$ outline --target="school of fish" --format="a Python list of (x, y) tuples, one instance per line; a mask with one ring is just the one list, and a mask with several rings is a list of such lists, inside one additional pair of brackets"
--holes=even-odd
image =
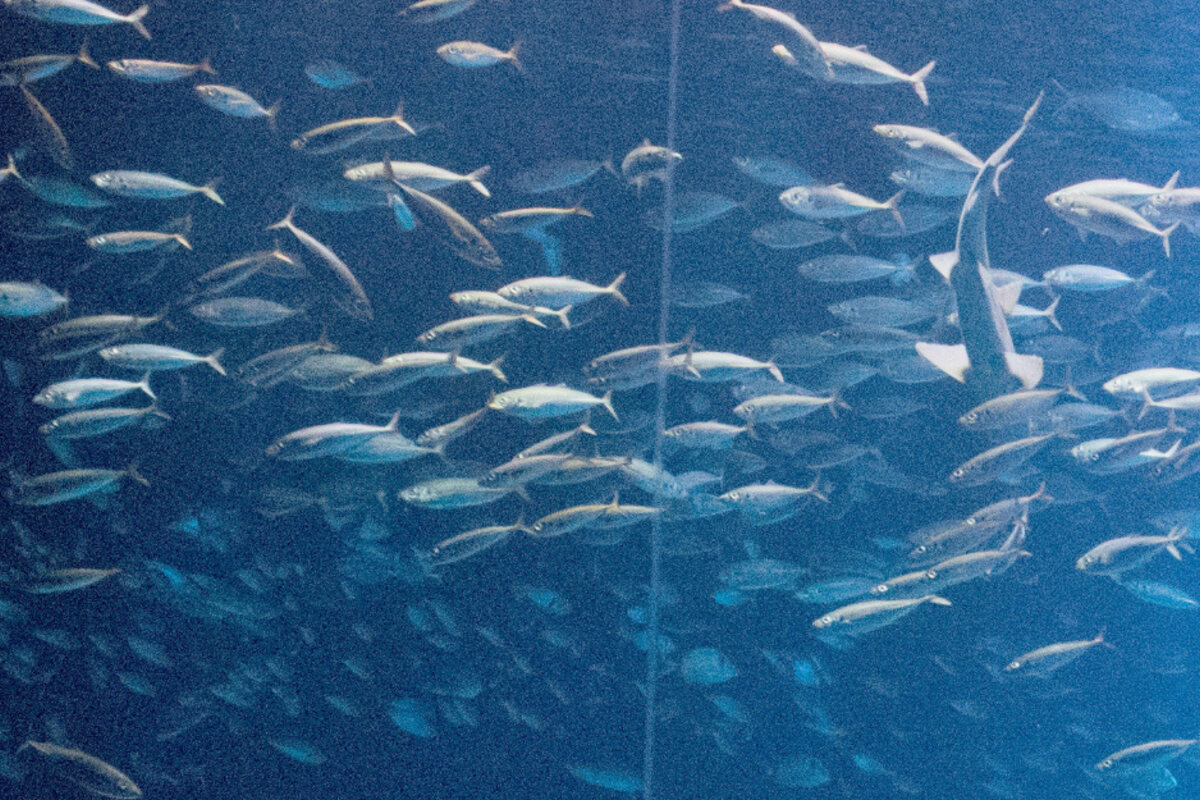
[[(682, 797), (777, 796), (1042, 797), (1151, 799), (1200, 785), (1200, 722), (1189, 686), (1197, 652), (1185, 635), (1198, 619), (1200, 319), (1193, 311), (1200, 186), (1180, 148), (1200, 135), (1166, 98), (1131, 88), (1016, 85), (968, 92), (939, 53), (893, 65), (887, 35), (859, 44), (791, 9), (736, 0), (697, 4), (684, 16), (682, 114), (718, 91), (732, 107), (765, 92), (775, 108), (835, 107), (857, 127), (818, 160), (741, 118), (684, 125), (676, 150), (662, 144), (663, 119), (634, 117), (636, 108), (662, 113), (662, 70), (639, 73), (625, 62), (666, 58), (658, 45), (629, 38), (566, 54), (552, 9), (521, 14), (489, 0), (417, 0), (372, 22), (402, 32), (409, 70), (393, 75), (350, 47), (301, 46), (295, 73), (273, 81), (156, 25), (168, 8), (116, 10), (89, 0), (2, 0), (4, 24), (62, 52), (23, 51), (0, 64), (0, 91), (9, 101), (0, 202), (6, 257), (0, 288), (6, 426), (5, 567), (0, 573), (0, 678), (13, 700), (0, 713), (0, 779), (29, 797), (206, 796), (254, 776), (279, 793), (532, 796), (640, 794), (646, 653), (657, 653), (658, 792)], [(607, 74), (615, 97), (566, 100), (559, 82)], [(649, 610), (650, 525), (661, 531), (663, 585)], [(179, 119), (203, 118), (213, 145), (191, 148)], [(748, 73), (685, 56), (689, 48), (731, 54)], [(654, 243), (670, 228), (675, 268), (663, 274)], [(655, 392), (665, 391), (666, 426), (655, 425)], [(1012, 232), (1018, 214), (1037, 219), (1038, 231)], [(530, 775), (528, 795), (508, 784), (513, 771)], [(1139, 158), (1106, 159), (1105, 147), (1129, 147)], [(658, 314), (669, 314), (670, 339), (657, 340)]]

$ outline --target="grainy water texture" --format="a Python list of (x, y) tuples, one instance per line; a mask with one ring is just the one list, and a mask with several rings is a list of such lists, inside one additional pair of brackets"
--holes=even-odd
[[(138, 10), (132, 0), (2, 0), (0, 11), (0, 398), (4, 486), (0, 510), (0, 796), (31, 798), (594, 798), (1167, 799), (1200, 792), (1200, 580), (1197, 575), (1200, 372), (1200, 174), (1199, 13), (1193, 4), (953, 0), (681, 2), (675, 148), (667, 145), (670, 4), (664, 0), (330, 0), (304, 3), (174, 0)], [(644, 786), (647, 661), (655, 649), (653, 784)], [(650, 608), (651, 527), (661, 525), (661, 589)], [(665, 430), (656, 430), (657, 384), (665, 374)], [(658, 341), (662, 288), (669, 288), (666, 341)], [(671, 277), (663, 283), (663, 231), (670, 225)]]

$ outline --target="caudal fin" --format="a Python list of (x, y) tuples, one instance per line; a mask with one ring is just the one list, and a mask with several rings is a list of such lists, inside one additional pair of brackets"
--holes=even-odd
[(467, 181), (472, 188), (486, 198), (491, 198), (490, 192), (482, 182), (481, 179), (490, 172), (490, 165), (486, 165), (466, 175)]
[(936, 65), (936, 61), (931, 61), (911, 76), (911, 80), (913, 85), (914, 90), (923, 104), (929, 106), (929, 99), (926, 87), (924, 81), (932, 71)]
[(215, 187), (219, 179), (213, 179), (213, 180), (201, 187), (200, 188), (200, 192), (215, 203), (224, 206), (225, 202), (216, 191)]
[(622, 271), (610, 285), (606, 287), (606, 292), (614, 297), (618, 302), (627, 307), (630, 305), (629, 301), (621, 292), (619, 287), (622, 285), (626, 277), (626, 273)]
[(123, 19), (124, 21), (133, 26), (145, 39), (150, 40), (152, 37), (142, 21), (148, 13), (150, 9), (150, 5), (143, 5)]

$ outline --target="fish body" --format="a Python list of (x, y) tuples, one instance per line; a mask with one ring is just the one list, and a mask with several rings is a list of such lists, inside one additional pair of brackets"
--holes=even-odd
[(253, 119), (262, 118), (273, 124), (278, 110), (278, 104), (269, 108), (264, 107), (250, 95), (236, 88), (217, 84), (198, 84), (192, 88), (203, 102), (210, 107), (226, 115), (241, 118)]
[(590, 394), (561, 385), (556, 386), (538, 385), (508, 390), (495, 395), (487, 403), (489, 408), (523, 419), (541, 419), (578, 413), (598, 407), (604, 408), (615, 419), (619, 419), (611, 402), (611, 391), (600, 398)]
[(206, 364), (219, 374), (226, 375), (225, 370), (219, 361), (221, 350), (204, 357), (174, 347), (152, 344), (134, 343), (109, 346), (98, 351), (98, 355), (107, 362), (123, 368), (132, 369), (142, 372), (174, 370), (188, 367), (198, 364)]
[(813, 621), (812, 626), (831, 634), (855, 636), (867, 633), (893, 624), (926, 602), (947, 606), (951, 605), (950, 601), (932, 594), (914, 598), (891, 600), (868, 600), (850, 604), (831, 611)]
[(145, 38), (150, 39), (150, 34), (142, 21), (149, 11), (149, 6), (145, 4), (125, 16), (89, 0), (2, 0), (4, 5), (19, 14), (42, 21), (84, 26), (98, 26), (118, 23), (129, 24)]
[(441, 44), (436, 50), (438, 56), (451, 65), (466, 68), (482, 68), (501, 63), (509, 63), (520, 72), (524, 72), (524, 68), (518, 57), (520, 43), (515, 44), (507, 52), (479, 42), (460, 40)]
[(67, 298), (55, 290), (36, 282), (10, 282), (0, 282), (0, 317), (11, 318), (41, 316), (60, 308), (67, 303)]
[(45, 388), (32, 399), (34, 403), (43, 407), (56, 410), (84, 408), (112, 400), (134, 391), (142, 391), (152, 400), (156, 399), (149, 386), (149, 372), (140, 382), (103, 378), (78, 378), (55, 383)]
[(119, 255), (157, 250), (173, 243), (190, 250), (192, 246), (183, 234), (157, 231), (114, 231), (88, 237), (86, 243), (89, 247), (104, 253)]
[(130, 477), (145, 485), (145, 481), (132, 466), (124, 470), (98, 469), (76, 469), (44, 474), (19, 480), (14, 484), (12, 500), (19, 505), (34, 506), (47, 506), (82, 498), (92, 494), (114, 492), (123, 478)]
[(983, 168), (983, 162), (955, 140), (929, 129), (899, 124), (878, 124), (873, 127), (873, 131), (883, 137), (893, 150), (908, 159), (936, 169), (969, 173), (973, 175)]
[(215, 181), (202, 186), (198, 186), (161, 174), (127, 170), (112, 170), (93, 174), (90, 178), (91, 182), (99, 188), (107, 192), (125, 197), (140, 199), (172, 199), (199, 193), (220, 205), (225, 205), (224, 201), (213, 188)]
[(91, 794), (115, 800), (136, 800), (142, 796), (142, 790), (126, 775), (115, 767), (83, 751), (64, 747), (48, 742), (26, 741), (19, 750), (31, 749), (39, 755), (53, 772)]
[(345, 170), (343, 175), (347, 180), (377, 184), (393, 181), (422, 192), (431, 192), (458, 183), (466, 183), (484, 197), (490, 197), (491, 193), (481, 180), (490, 172), (490, 166), (484, 166), (470, 173), (460, 174), (444, 168), (420, 162), (390, 161), (391, 178), (388, 177), (387, 168), (382, 161), (363, 164)]
[(500, 296), (525, 305), (551, 308), (574, 307), (603, 296), (610, 296), (623, 305), (628, 306), (629, 302), (619, 290), (625, 279), (626, 275), (623, 271), (608, 286), (598, 286), (573, 278), (562, 276), (547, 276), (523, 279), (502, 286), (497, 292)]
[(107, 62), (109, 69), (121, 76), (143, 83), (165, 83), (181, 80), (203, 72), (209, 74), (217, 74), (206, 57), (201, 61), (193, 64), (145, 59), (120, 59)]
[(1105, 575), (1119, 579), (1123, 573), (1140, 567), (1164, 550), (1171, 554), (1176, 560), (1183, 560), (1177, 545), (1183, 540), (1187, 532), (1185, 528), (1176, 528), (1166, 535), (1132, 535), (1119, 537), (1105, 541), (1091, 549), (1077, 559), (1075, 568), (1088, 574)]
[(1105, 644), (1102, 633), (1092, 639), (1060, 642), (1039, 648), (1019, 656), (1008, 663), (1004, 668), (1006, 672), (1027, 676), (1044, 678), (1075, 660), (1088, 650), (1098, 645)]

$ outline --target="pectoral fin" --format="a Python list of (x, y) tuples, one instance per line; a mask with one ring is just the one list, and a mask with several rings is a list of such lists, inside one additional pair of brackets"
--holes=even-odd
[(1040, 356), (1020, 354), (1013, 352), (1005, 354), (1006, 365), (1010, 374), (1017, 378), (1025, 389), (1035, 388), (1040, 382), (1044, 370), (1043, 360)]
[(964, 344), (948, 345), (924, 342), (918, 342), (915, 346), (917, 352), (934, 366), (960, 382), (965, 382), (965, 373), (970, 367), (970, 361)]

